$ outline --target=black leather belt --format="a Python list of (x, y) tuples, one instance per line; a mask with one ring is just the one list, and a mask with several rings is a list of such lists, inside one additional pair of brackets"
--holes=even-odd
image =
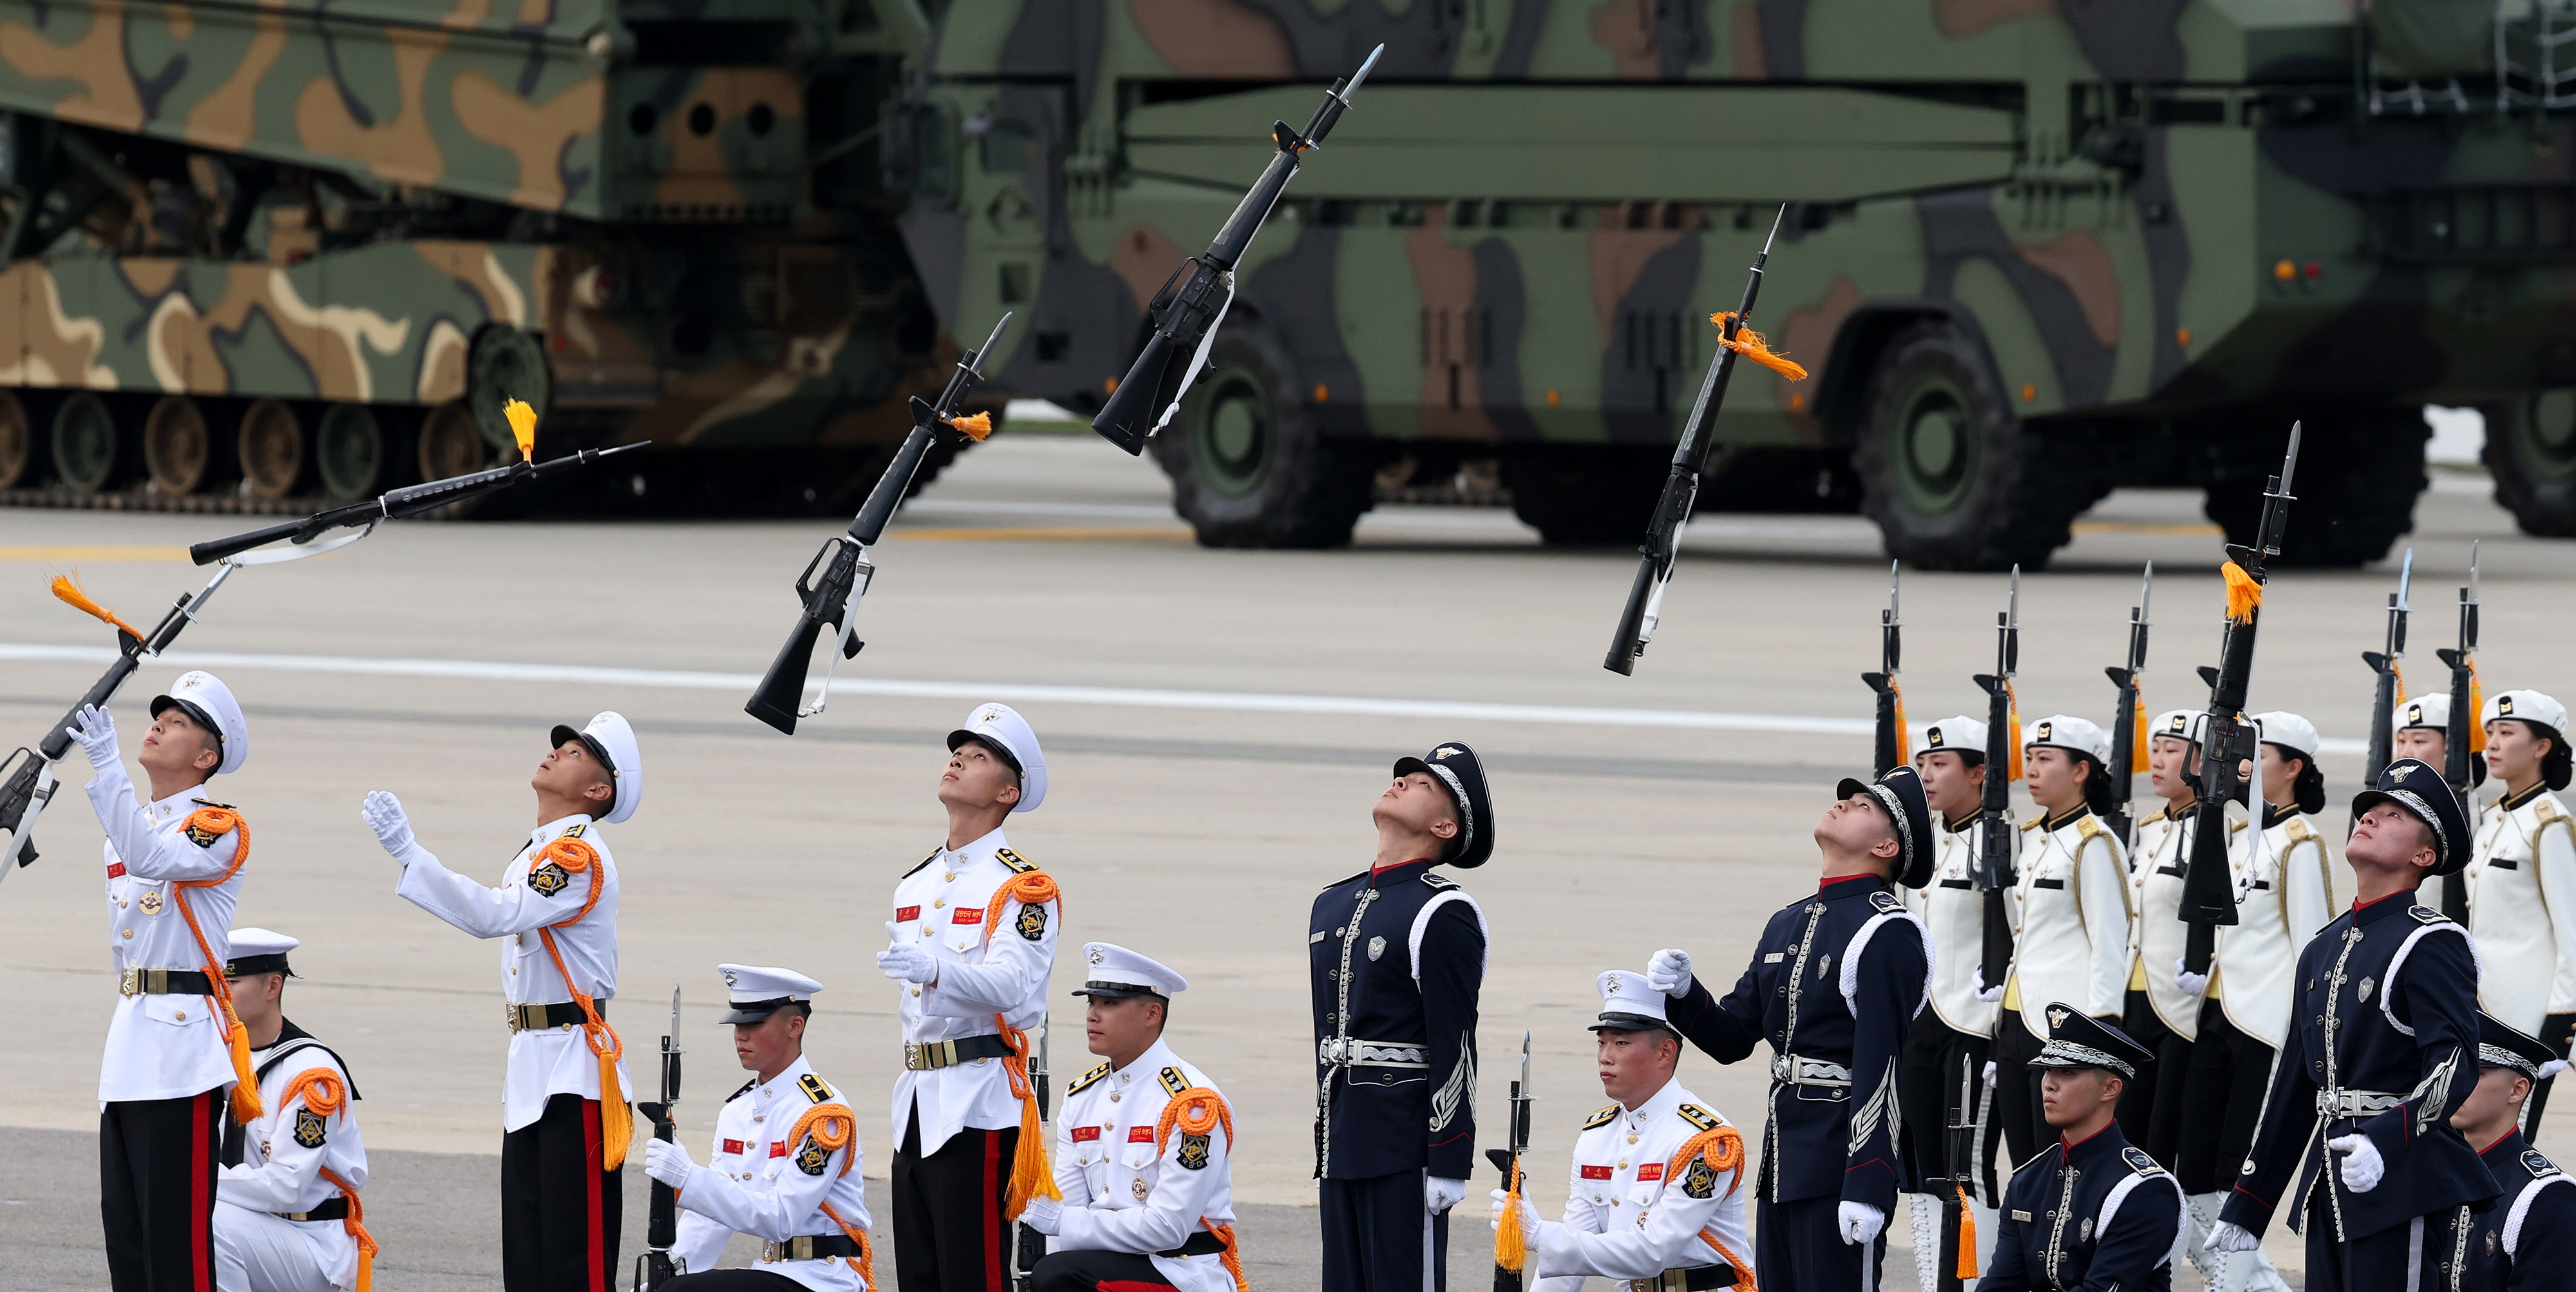
[(122, 995), (163, 994), (211, 995), (214, 989), (208, 976), (200, 971), (161, 969), (126, 969), (120, 975), (119, 990)]
[(330, 1199), (309, 1211), (293, 1213), (273, 1213), (284, 1219), (298, 1222), (343, 1221), (348, 1215), (348, 1199), (344, 1196)]
[(1205, 1230), (1195, 1232), (1180, 1246), (1174, 1249), (1153, 1253), (1158, 1257), (1173, 1258), (1222, 1254), (1223, 1244), (1214, 1234)]
[(837, 1233), (828, 1235), (801, 1236), (789, 1240), (763, 1242), (759, 1260), (763, 1263), (818, 1259), (855, 1258), (860, 1255), (858, 1244), (846, 1235)]
[[(528, 1030), (542, 1030), (555, 1027), (579, 1027), (587, 1021), (578, 1002), (559, 1002), (547, 1004), (526, 1004), (506, 1007), (508, 1027), (512, 1033)], [(605, 1002), (593, 1005), (603, 1019), (607, 1011)]]
[(903, 1049), (904, 1068), (913, 1071), (932, 1070), (988, 1058), (1009, 1056), (1010, 1048), (999, 1035), (986, 1035), (939, 1042), (904, 1042)]
[(1714, 1265), (1667, 1270), (1652, 1278), (1620, 1281), (1620, 1286), (1636, 1292), (1708, 1292), (1713, 1289), (1727, 1289), (1736, 1286), (1738, 1279), (1737, 1271), (1729, 1264), (1722, 1262)]

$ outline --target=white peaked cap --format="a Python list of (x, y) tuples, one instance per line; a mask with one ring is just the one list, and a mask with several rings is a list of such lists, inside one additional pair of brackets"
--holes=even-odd
[(616, 711), (602, 711), (579, 731), (561, 724), (552, 729), (550, 748), (559, 748), (565, 740), (579, 740), (609, 773), (614, 791), (611, 809), (602, 819), (611, 825), (629, 820), (640, 805), (644, 787), (640, 746), (629, 722)]
[(948, 736), (948, 747), (952, 752), (968, 738), (998, 750), (1020, 773), (1021, 797), (1012, 810), (1016, 814), (1035, 810), (1044, 799), (1048, 782), (1044, 757), (1036, 735), (1026, 720), (1008, 705), (990, 701), (971, 710), (963, 725)]
[(2565, 706), (2553, 697), (2535, 690), (2522, 689), (2502, 692), (2487, 698), (2480, 716), (2481, 725), (2502, 718), (2514, 718), (2542, 724), (2561, 734), (2567, 733), (2568, 714)]
[(786, 968), (721, 964), (717, 967), (728, 986), (728, 1002), (732, 1008), (718, 1022), (727, 1024), (759, 1022), (790, 1003), (810, 1003), (812, 996), (824, 988), (817, 981)]
[(1168, 967), (1135, 951), (1106, 942), (1090, 942), (1084, 946), (1084, 957), (1087, 967), (1086, 984), (1071, 995), (1117, 998), (1151, 994), (1168, 998), (1187, 990), (1187, 980)]
[(229, 934), (229, 948), (224, 971), (227, 978), (257, 973), (289, 973), (285, 956), (301, 944), (298, 939), (263, 928), (244, 927), (232, 929)]
[(1667, 995), (1649, 986), (1643, 975), (1628, 971), (1613, 970), (1603, 972), (1596, 982), (1603, 999), (1603, 1009), (1596, 1022), (1588, 1030), (1599, 1031), (1607, 1029), (1638, 1031), (1659, 1029), (1679, 1035), (1669, 1022), (1666, 1012)]
[(2186, 741), (2196, 745), (2202, 743), (2206, 726), (2206, 712), (2184, 709), (2174, 709), (2158, 714), (2152, 721), (2146, 734), (2151, 737), (2169, 737)]
[(1957, 715), (1912, 729), (1910, 740), (1913, 748), (1906, 752), (1909, 760), (1926, 752), (1941, 751), (1956, 751), (1984, 755), (1989, 729), (1984, 721), (1965, 715)]
[(154, 699), (148, 712), (156, 718), (173, 705), (190, 711), (192, 719), (211, 728), (218, 738), (221, 758), (215, 774), (227, 774), (238, 770), (246, 760), (249, 745), (245, 718), (236, 699), (223, 681), (199, 669), (180, 675), (169, 692)]
[(2064, 714), (2056, 714), (2042, 719), (2028, 728), (2026, 747), (2055, 747), (2085, 754), (2107, 766), (2110, 755), (2109, 734), (2099, 725), (2087, 719)]
[(2257, 727), (2260, 741), (2283, 746), (2314, 763), (2321, 737), (2314, 725), (2302, 716), (2287, 712), (2273, 711), (2253, 715), (2252, 720)]

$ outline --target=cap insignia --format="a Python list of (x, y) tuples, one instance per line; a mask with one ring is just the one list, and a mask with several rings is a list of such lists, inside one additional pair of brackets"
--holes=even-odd
[(2052, 1029), (2064, 1026), (2072, 1011), (2062, 1005), (2047, 1010)]
[(1927, 734), (1927, 746), (1933, 748), (1940, 748), (1944, 746), (1945, 740), (1944, 733), (1941, 728), (1935, 727), (1930, 729)]
[(1105, 951), (1095, 946), (1088, 949), (1086, 957), (1091, 965), (1097, 966), (1103, 963), (1105, 959)]
[(2044, 721), (2036, 725), (2035, 730), (2037, 739), (2042, 742), (2051, 739), (2052, 724)]
[(737, 974), (731, 969), (725, 969), (720, 972), (728, 987), (738, 986)]
[(2497, 702), (2499, 715), (2508, 715), (2514, 713), (2514, 701), (2511, 694), (2498, 696)]
[[(1458, 747), (1443, 745), (1433, 751), (1431, 756), (1434, 760), (1458, 757), (1465, 752)], [(2506, 702), (2509, 711), (2510, 701)]]

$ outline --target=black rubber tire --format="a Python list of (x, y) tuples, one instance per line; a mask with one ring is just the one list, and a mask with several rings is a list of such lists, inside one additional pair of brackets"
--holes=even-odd
[[(2302, 568), (2355, 568), (2383, 559), (2401, 536), (2412, 531), (2414, 504), (2428, 483), (2423, 465), (2429, 433), (2419, 406), (2408, 406), (2308, 419), (2277, 564)], [(2249, 473), (2207, 486), (2203, 513), (2224, 531), (2229, 542), (2250, 547), (2256, 542), (2268, 474), (2258, 477)], [(2265, 447), (2264, 459), (2276, 463), (2288, 433), (2283, 426), (2277, 444)]]
[(1150, 441), (1157, 461), (1173, 483), (1173, 510), (1192, 525), (1199, 543), (1208, 547), (1312, 549), (1348, 545), (1359, 517), (1374, 505), (1373, 475), (1380, 455), (1370, 444), (1332, 439), (1321, 432), (1301, 398), (1286, 354), (1264, 331), (1234, 319), (1214, 342), (1203, 378), (1186, 396), (1172, 423)]
[(2091, 468), (2080, 440), (2044, 435), (2020, 423), (2000, 389), (1980, 342), (1962, 329), (1936, 322), (1916, 325), (1891, 340), (1870, 375), (1851, 465), (1861, 484), (1861, 511), (1879, 526), (1887, 555), (1917, 568), (1945, 570), (2039, 569), (2070, 539), (2073, 519), (2110, 490)]
[(2542, 537), (2576, 537), (2576, 390), (2556, 389), (2541, 392), (2513, 404), (2486, 408), (2487, 431), (2483, 457), (2492, 477), (2494, 501), (2512, 513), (2523, 532)]
[(1510, 492), (1516, 517), (1535, 529), (1547, 546), (1637, 546), (1643, 541), (1671, 466), (1673, 450), (1651, 445), (1528, 445), (1499, 458), (1500, 481)]

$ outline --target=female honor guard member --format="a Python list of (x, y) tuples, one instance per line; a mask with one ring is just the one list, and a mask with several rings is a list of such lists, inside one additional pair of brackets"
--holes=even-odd
[(643, 793), (640, 749), (628, 721), (605, 711), (580, 730), (559, 724), (532, 781), (538, 822), (493, 888), (456, 874), (418, 844), (398, 798), (382, 790), (368, 794), (361, 813), (385, 850), (403, 866), (396, 894), (477, 939), (504, 939), (500, 959), (509, 1033), (501, 1169), (503, 1274), (509, 1292), (608, 1292), (617, 1270), (622, 1165), (632, 1131), (621, 1042), (602, 1015), (616, 991), (619, 878), (598, 823), (621, 824), (635, 813)]
[(1310, 913), (1310, 979), (1317, 1050), (1317, 1171), (1322, 1218), (1323, 1286), (1341, 1292), (1415, 1292), (1444, 1289), (1449, 1209), (1464, 1197), (1474, 1146), (1475, 1034), (1489, 935), (1476, 902), (1433, 866), (1478, 867), (1491, 857), (1494, 816), (1481, 765), (1469, 747), (1452, 742), (1393, 764), (1394, 783), (1372, 807), (1379, 847), (1371, 869), (1337, 882), (1318, 895)]
[[(1935, 824), (1936, 854), (1930, 883), (1905, 890), (1902, 899), (1928, 930), (1934, 951), (1930, 1005), (1917, 1016), (1908, 1038), (1900, 1084), (1906, 1148), (1925, 1190), (1911, 1195), (1912, 1229), (1918, 1254), (1939, 1251), (1940, 1208), (1949, 1191), (1942, 1181), (1965, 1176), (1983, 1265), (1994, 1241), (1992, 1159), (2000, 1129), (1992, 1113), (1992, 1090), (1982, 1079), (1998, 1014), (1996, 1002), (1981, 999), (1974, 980), (1983, 951), (1985, 897), (1972, 880), (1984, 833), (1979, 821), (1987, 724), (1963, 714), (1915, 730), (1913, 757)], [(1974, 1128), (1965, 1139), (1968, 1160), (1953, 1165), (1949, 1149), (1958, 1138), (1949, 1129), (1963, 1120)], [(1916, 1262), (1923, 1292), (1932, 1292), (1938, 1282), (1936, 1264), (1926, 1257)]]
[(2468, 1292), (2557, 1292), (2576, 1287), (2576, 1190), (2570, 1177), (2533, 1147), (2516, 1126), (2536, 1082), (2549, 1080), (2568, 1065), (2539, 1040), (2481, 1012), (2478, 1083), (2451, 1121), (2475, 1148), (2503, 1193), (2482, 1212), (2464, 1206), (2454, 1213), (2449, 1258), (2456, 1261), (2459, 1277), (2453, 1285)]
[(352, 1103), (359, 1097), (339, 1055), (282, 1016), (282, 995), (296, 939), (262, 929), (244, 928), (231, 933), (232, 957), (225, 970), (236, 1015), (248, 1031), (263, 1112), (246, 1123), (232, 1121), (225, 1129), (213, 1224), (217, 1287), (226, 1292), (352, 1292), (366, 1279), (377, 1245), (364, 1228), (359, 1192), (367, 1180), (367, 1162)]
[[(754, 1078), (728, 1096), (717, 1117), (709, 1165), (697, 1166), (681, 1144), (652, 1137), (644, 1142), (647, 1175), (674, 1188), (679, 1217), (673, 1253), (686, 1273), (666, 1286), (690, 1292), (863, 1292), (874, 1280), (856, 1114), (812, 1068), (801, 1047), (819, 983), (790, 969), (723, 964), (717, 967), (728, 986), (729, 1011), (717, 1021), (733, 1027), (735, 1053)], [(738, 1231), (763, 1241), (757, 1269), (714, 1269), (728, 1239)]]
[(1561, 1222), (1545, 1222), (1520, 1194), (1493, 1190), (1495, 1228), (1516, 1224), (1529, 1258), (1522, 1275), (1533, 1292), (1579, 1292), (1587, 1275), (1659, 1289), (1754, 1289), (1742, 1179), (1746, 1154), (1740, 1133), (1674, 1079), (1682, 1042), (1666, 1018), (1668, 997), (1637, 974), (1613, 970), (1599, 976), (1604, 1009), (1590, 1029), (1598, 1036), (1597, 1063), (1605, 1094), (1615, 1102), (1588, 1117), (1575, 1146), (1568, 1199)]
[[(2273, 1071), (2256, 1137), (2207, 1245), (2214, 1251), (2252, 1251), (2284, 1200), (2304, 1222), (2310, 1292), (2351, 1292), (2448, 1286), (2439, 1239), (2453, 1209), (2495, 1198), (2496, 1183), (2450, 1120), (2475, 1083), (2477, 957), (2465, 930), (2413, 899), (2419, 882), (2465, 866), (2469, 847), (2467, 815), (2436, 768), (2401, 759), (2353, 801), (2356, 823), (2344, 854), (2357, 879), (2357, 903), (2309, 942), (2298, 960), (2289, 1041)], [(2300, 1169), (2299, 1192), (2283, 1197), (2293, 1167)]]
[(232, 918), (249, 854), (249, 829), (235, 810), (206, 797), (205, 782), (241, 767), (248, 750), (246, 723), (228, 687), (209, 674), (192, 670), (150, 704), (152, 719), (137, 757), (150, 782), (152, 802), (139, 804), (108, 712), (85, 706), (70, 729), (96, 772), (85, 791), (106, 835), (105, 872), (109, 943), (122, 994), (110, 1024), (99, 1081), (101, 1209), (111, 1283), (118, 1292), (208, 1288), (214, 1279), (211, 1228), (218, 1165), (215, 1149), (226, 1104), (243, 1120), (261, 1115), (246, 1034), (221, 983)]
[(1823, 858), (1819, 890), (1773, 914), (1747, 968), (1722, 1002), (1693, 980), (1688, 954), (1674, 948), (1655, 953), (1645, 978), (1678, 1001), (1667, 1012), (1678, 1032), (1722, 1063), (1736, 1063), (1765, 1041), (1773, 1053), (1755, 1258), (1761, 1285), (1770, 1292), (1875, 1289), (1884, 1250), (1882, 1231), (1898, 1191), (1914, 1186), (1915, 1172), (1903, 1155), (1898, 1069), (1906, 1037), (1929, 992), (1932, 953), (1922, 925), (1885, 886), (1891, 880), (1920, 888), (1935, 865), (1931, 818), (1919, 775), (1900, 766), (1870, 785), (1848, 778), (1813, 833)]
[[(2044, 1004), (2065, 1001), (2095, 1019), (2116, 1021), (2123, 1013), (2131, 947), (2130, 885), (2120, 844), (2098, 814), (2112, 801), (2107, 775), (2108, 735), (2089, 720), (2060, 714), (2038, 721), (2025, 748), (2025, 786), (2041, 812), (2023, 825), (2013, 905), (2016, 920), (2014, 960), (2001, 995), (2004, 1017), (1994, 1047), (1998, 1071), (1997, 1108), (2012, 1157), (2023, 1160), (2052, 1134), (2041, 1114), (2038, 1073), (2024, 1071), (2049, 1036)], [(2152, 1071), (2131, 1088), (2150, 1086)]]
[(898, 881), (879, 968), (896, 983), (904, 1046), (892, 1102), (894, 1152), (891, 1187), (898, 1283), (909, 1292), (963, 1292), (1004, 1287), (1010, 1227), (1028, 1196), (1052, 1191), (1028, 1069), (1029, 1031), (1044, 1025), (1046, 987), (1061, 926), (1061, 902), (1054, 879), (1008, 847), (1001, 827), (1006, 817), (1038, 808), (1049, 783), (1042, 751), (1030, 725), (1009, 706), (988, 702), (969, 713), (964, 726), (952, 732), (937, 794), (950, 821), (945, 843)]
[(1187, 989), (1186, 980), (1162, 964), (1120, 946), (1095, 942), (1084, 947), (1089, 979), (1074, 995), (1088, 998), (1085, 1025), (1090, 1051), (1107, 1059), (1069, 1085), (1057, 1126), (1055, 1176), (1062, 1198), (1032, 1198), (1023, 1220), (1050, 1240), (1030, 1284), (1031, 1292), (1150, 1292), (1240, 1292), (1245, 1287), (1234, 1237), (1230, 1167), (1233, 1128), (1229, 1107), (1209, 1077), (1174, 1054), (1163, 1039), (1171, 998)]
[(2056, 1145), (2018, 1166), (2006, 1194), (1995, 1260), (1978, 1287), (1983, 1292), (2079, 1288), (2123, 1292), (2163, 1292), (2172, 1285), (2171, 1257), (2182, 1229), (2182, 1193), (2174, 1178), (2147, 1153), (2128, 1143), (2114, 1114), (2130, 1079), (2153, 1059), (2149, 1051), (2123, 1031), (2054, 1002), (2045, 1011), (2055, 1030), (2030, 1065), (2039, 1072), (2043, 1116), (2059, 1137)]
[[(2392, 715), (2392, 758), (2414, 758), (2440, 770), (2447, 767), (2447, 742), (2450, 711), (2449, 696), (2443, 692), (2433, 692), (2402, 701)], [(2483, 785), (2488, 774), (2484, 759), (2473, 754), (2469, 759), (2472, 787)]]
[[(2152, 791), (2165, 802), (2161, 811), (2137, 821), (2130, 863), (2135, 948), (2123, 1020), (2125, 1033), (2151, 1050), (2151, 1070), (2172, 1074), (2172, 1079), (2131, 1090), (2122, 1100), (2119, 1114), (2123, 1135), (2160, 1163), (2177, 1160), (2185, 1120), (2183, 1080), (2199, 1031), (2203, 1000), (2176, 973), (2186, 954), (2188, 926), (2178, 917), (2195, 823), (2198, 758), (2204, 715), (2175, 709), (2159, 715), (2150, 725), (2148, 767)], [(2207, 1218), (2198, 1222), (2201, 1235), (2215, 1219), (2214, 1200)]]
[[(2554, 792), (2568, 787), (2571, 767), (2564, 705), (2541, 692), (2518, 689), (2487, 698), (2481, 716), (2487, 736), (2484, 762), (2505, 791), (2482, 815), (2473, 857), (2465, 871), (2469, 928), (2483, 958), (2505, 971), (2484, 975), (2479, 986), (2481, 1007), (2516, 1029), (2538, 1037), (2558, 1058), (2566, 1056), (2576, 1025), (2576, 822)], [(2522, 1128), (2535, 1137), (2554, 1081), (2543, 1080), (2535, 1087)]]

